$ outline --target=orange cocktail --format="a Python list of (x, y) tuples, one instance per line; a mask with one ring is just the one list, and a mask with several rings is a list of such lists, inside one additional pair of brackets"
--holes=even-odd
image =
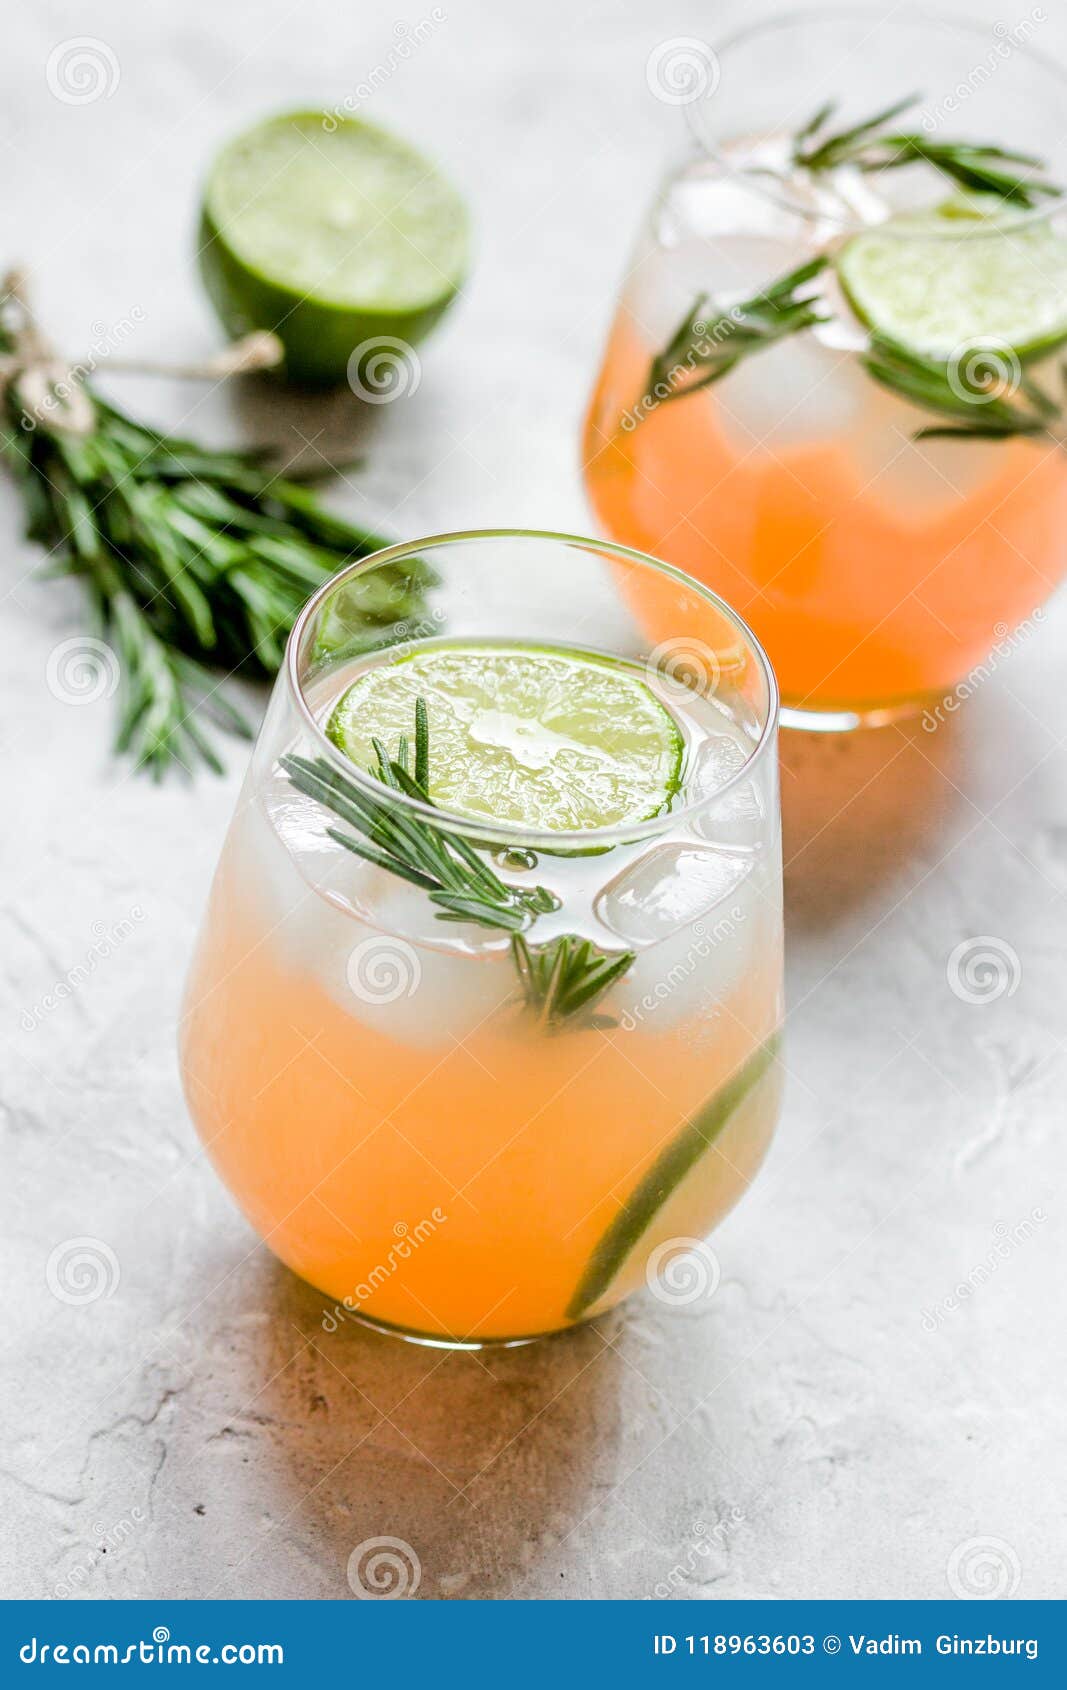
[[(657, 409), (630, 432), (618, 427), (639, 392), (655, 348), (625, 308), (614, 326), (587, 425), (584, 450), (587, 485), (599, 522), (613, 538), (668, 558), (742, 608), (769, 652), (787, 705), (800, 710), (871, 714), (947, 692), (985, 658), (992, 645), (1042, 604), (1063, 574), (1067, 544), (1067, 461), (1058, 445), (1028, 441), (911, 443), (917, 420), (908, 405), (873, 386), (858, 394), (847, 423), (807, 421), (803, 399), (793, 414), (788, 440), (757, 434), (733, 406), (730, 381)], [(849, 379), (827, 359), (827, 380), (843, 387)]]
[[(360, 592), (374, 596), (374, 558), (318, 600), (294, 635), (293, 668), (274, 701), (223, 853), (190, 976), (182, 1032), (183, 1073), (191, 1112), (218, 1171), (268, 1246), (324, 1294), (327, 1322), (353, 1316), (444, 1344), (526, 1339), (604, 1311), (703, 1239), (749, 1185), (765, 1152), (778, 1110), (781, 922), (773, 682), (741, 624), (680, 576), (612, 548), (533, 535), (460, 537), (419, 548), (418, 563), (435, 571), (424, 640), (380, 623), (377, 650), (357, 631)], [(429, 697), (429, 773), (471, 784), (447, 734), (460, 734), (504, 807), (551, 770), (540, 793), (564, 789), (572, 830), (519, 828), (484, 809), (475, 826), (421, 802), (417, 736), (385, 765), (414, 771), (402, 791), (368, 779), (353, 746), (390, 687), (400, 687), (417, 664)], [(677, 642), (655, 659), (620, 599), (619, 585), (648, 576), (674, 608)], [(664, 779), (667, 800), (651, 808), (622, 789), (643, 756), (641, 780)], [(467, 889), (432, 893), (444, 853)], [(605, 827), (587, 823), (618, 800), (641, 814)], [(491, 709), (471, 709), (470, 675), (492, 681)], [(499, 646), (492, 622), (531, 635), (529, 647)], [(614, 623), (611, 648), (577, 640)], [(463, 638), (476, 612), (480, 639)]]
[[(743, 34), (709, 65), (693, 96), (701, 149), (665, 183), (627, 275), (585, 425), (582, 465), (598, 522), (613, 539), (662, 555), (720, 592), (750, 620), (778, 674), (787, 722), (844, 727), (886, 720), (948, 692), (1053, 591), (1067, 566), (1067, 389), (1061, 359), (1067, 336), (1067, 221), (1057, 159), (1064, 80), (1018, 53), (959, 108), (958, 73), (974, 46), (969, 33), (934, 21), (918, 41), (895, 21), (816, 16)], [(924, 93), (913, 94), (917, 47)]]

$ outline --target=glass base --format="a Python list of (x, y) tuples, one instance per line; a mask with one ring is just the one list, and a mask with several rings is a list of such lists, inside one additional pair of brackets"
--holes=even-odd
[(376, 1319), (367, 1315), (346, 1311), (347, 1320), (386, 1336), (395, 1337), (413, 1345), (448, 1351), (472, 1351), (512, 1349), (562, 1337), (583, 1327), (588, 1322), (578, 1321), (566, 1327), (523, 1336), (471, 1339), (429, 1334)]
[(782, 729), (812, 733), (845, 733), (863, 729), (881, 728), (921, 715), (933, 694), (913, 698), (889, 701), (882, 705), (792, 706), (783, 698), (780, 713), (780, 725)]

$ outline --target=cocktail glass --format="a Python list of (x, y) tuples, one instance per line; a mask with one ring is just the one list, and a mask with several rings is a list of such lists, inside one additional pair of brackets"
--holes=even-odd
[[(514, 531), (448, 535), (391, 548), (351, 567), (309, 602), (297, 623), (224, 847), (188, 983), (180, 1045), (189, 1107), (211, 1160), (248, 1218), (276, 1255), (325, 1294), (328, 1324), (351, 1317), (444, 1347), (525, 1341), (599, 1314), (647, 1281), (670, 1301), (712, 1286), (704, 1238), (749, 1185), (765, 1152), (778, 1111), (782, 916), (774, 679), (760, 648), (739, 618), (716, 596), (672, 568), (618, 547), (572, 537)], [(585, 652), (638, 676), (679, 725), (685, 744), (679, 787), (667, 810), (621, 826), (547, 831), (437, 810), (359, 770), (323, 732), (333, 704), (368, 666), (456, 642)], [(313, 767), (403, 828), (430, 820), (441, 839), (463, 839), (509, 894), (540, 886), (549, 893), (520, 935), (445, 919), (425, 891), (345, 847), (346, 820), (317, 798)], [(596, 1000), (564, 1016), (528, 976), (561, 943), (620, 968)], [(394, 621), (390, 608), (418, 594), (422, 620)]]
[[(1067, 466), (1062, 342), (1067, 334), (1067, 233), (1062, 195), (976, 192), (932, 164), (933, 150), (961, 137), (1048, 160), (1053, 182), (1065, 180), (1062, 115), (1067, 78), (1026, 48), (1040, 30), (1040, 13), (985, 29), (896, 9), (887, 19), (833, 9), (797, 15), (735, 35), (715, 53), (691, 41), (673, 44), (687, 58), (695, 148), (664, 183), (628, 270), (585, 428), (583, 458), (588, 494), (604, 532), (666, 559), (720, 591), (751, 623), (779, 675), (785, 724), (832, 730), (885, 722), (938, 701), (1007, 647), (1061, 578), (1067, 561)], [(738, 305), (764, 306), (775, 282), (813, 261), (825, 266), (794, 291), (826, 320), (746, 348)], [(877, 127), (876, 135), (911, 132), (909, 147), (868, 147), (866, 167), (797, 167), (795, 155), (919, 92), (915, 102)], [(841, 255), (855, 235), (877, 228), (883, 239), (873, 282), (885, 310), (872, 321), (842, 284)], [(934, 368), (919, 374), (948, 408), (916, 401), (915, 368), (871, 340), (886, 325), (893, 337), (918, 340)], [(666, 78), (664, 97), (683, 102), (686, 84), (665, 45), (649, 74)], [(1028, 177), (1030, 166), (987, 156), (979, 163)], [(835, 106), (805, 139), (805, 125), (830, 102)], [(1005, 405), (1022, 426), (1004, 428)]]

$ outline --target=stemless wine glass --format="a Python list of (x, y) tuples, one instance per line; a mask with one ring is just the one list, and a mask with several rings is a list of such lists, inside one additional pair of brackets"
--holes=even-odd
[[(1067, 202), (1042, 184), (1067, 181), (1062, 117), (1067, 78), (1027, 49), (1036, 13), (1012, 26), (974, 27), (896, 8), (888, 18), (835, 9), (795, 15), (739, 34), (691, 68), (696, 149), (665, 181), (628, 272), (585, 428), (586, 487), (602, 527), (612, 538), (663, 556), (719, 590), (747, 617), (769, 653), (781, 686), (784, 724), (831, 730), (884, 722), (946, 695), (1048, 596), (1067, 564), (1067, 460), (1062, 443), (1065, 395), (1061, 345), (1067, 334)], [(1033, 156), (1030, 160), (960, 150), (959, 138)], [(825, 143), (878, 117), (866, 134)]]
[[(351, 1316), (444, 1347), (525, 1341), (603, 1312), (644, 1282), (679, 1297), (679, 1252), (697, 1276), (711, 1272), (699, 1243), (753, 1180), (778, 1115), (781, 996), (781, 869), (776, 757), (777, 693), (771, 669), (746, 626), (719, 598), (672, 568), (621, 547), (560, 535), (510, 531), (446, 535), (390, 548), (350, 567), (311, 600), (297, 622), (220, 861), (189, 981), (180, 1040), (187, 1100), (206, 1149), (245, 1214), (278, 1256), (328, 1297), (328, 1323)], [(368, 667), (454, 646), (583, 654), (639, 681), (676, 723), (683, 762), (670, 804), (620, 825), (546, 831), (432, 807), (413, 787), (389, 789), (343, 754), (324, 730), (334, 704)], [(437, 844), (523, 910), (517, 931), (446, 919), (426, 890), (345, 845), (402, 851), (428, 825)], [(535, 699), (535, 748), (552, 742), (553, 698)], [(607, 977), (609, 985), (586, 1000), (571, 985)]]

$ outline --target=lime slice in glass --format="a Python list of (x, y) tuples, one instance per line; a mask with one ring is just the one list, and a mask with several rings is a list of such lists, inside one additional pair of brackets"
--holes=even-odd
[(369, 768), (376, 762), (372, 741), (377, 737), (394, 756), (401, 736), (413, 743), (416, 699), (425, 698), (429, 724), (430, 796), (439, 806), (465, 815), (547, 831), (585, 830), (649, 818), (661, 812), (679, 788), (685, 743), (679, 725), (637, 674), (618, 662), (569, 651), (500, 644), (437, 646), (368, 669), (347, 689), (335, 707), (326, 729), (330, 738), (358, 767)]
[[(410, 346), (427, 333), (452, 300), (465, 274), (469, 239), (463, 200), (428, 160), (404, 142), (369, 123), (320, 112), (297, 112), (268, 120), (238, 136), (217, 156), (208, 178), (202, 208), (199, 261), (205, 284), (225, 327), (234, 337), (258, 328), (276, 332), (285, 347), (287, 372), (296, 380), (322, 385), (345, 381), (352, 353), (369, 342), (398, 341)], [(369, 367), (373, 346), (357, 358), (357, 368)]]
[[(781, 1080), (774, 1067), (781, 1041), (778, 1032), (759, 1045), (742, 1065), (664, 1147), (617, 1212), (596, 1245), (565, 1312), (571, 1321), (586, 1317), (620, 1278), (631, 1291), (643, 1276), (652, 1244), (692, 1236), (705, 1230), (708, 1204), (707, 1153), (745, 1107), (762, 1107), (763, 1081), (770, 1079), (778, 1087)], [(640, 1265), (637, 1276), (632, 1272), (634, 1261)]]
[(1067, 337), (1067, 239), (1047, 221), (1028, 221), (981, 196), (951, 200), (933, 210), (902, 214), (847, 241), (836, 258), (837, 273), (849, 302), (865, 325), (916, 353), (944, 357), (963, 348), (986, 344), (1008, 347), (1023, 359)]

